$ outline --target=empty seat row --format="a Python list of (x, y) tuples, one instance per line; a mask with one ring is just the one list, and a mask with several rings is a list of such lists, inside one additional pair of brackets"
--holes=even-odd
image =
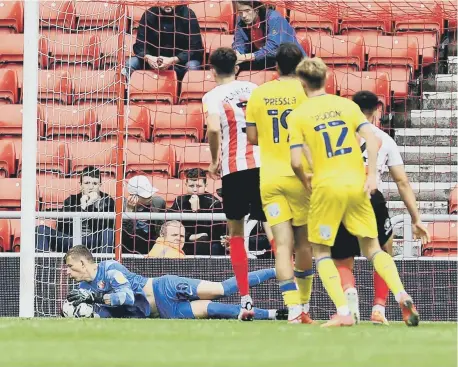
[(422, 246), (422, 255), (426, 256), (443, 257), (452, 256), (456, 257), (458, 255), (457, 246), (458, 241), (457, 234), (458, 229), (456, 221), (452, 221), (448, 222), (436, 222), (428, 223), (427, 226), (429, 232), (431, 236), (431, 242), (427, 244)]
[[(127, 178), (138, 172), (144, 172), (153, 176), (167, 177), (184, 176), (186, 171), (192, 168), (198, 168), (207, 169), (211, 161), (211, 154), (208, 144), (202, 143), (192, 143), (182, 140), (176, 140), (175, 145), (170, 145), (170, 141), (164, 142), (168, 145), (157, 143), (145, 143), (134, 141), (129, 141), (124, 149), (118, 149), (114, 142), (73, 142), (69, 143), (56, 141), (37, 141), (37, 171), (40, 175), (53, 174), (64, 177), (76, 175), (89, 165), (95, 166), (99, 168), (104, 177), (119, 177), (119, 169), (125, 167)], [(1, 140), (0, 145), (0, 177), (12, 177), (16, 175), (20, 177), (22, 173), (22, 141)]]

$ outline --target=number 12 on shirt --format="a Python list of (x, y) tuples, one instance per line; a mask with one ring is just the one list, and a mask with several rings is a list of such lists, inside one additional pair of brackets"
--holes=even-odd
[[(333, 121), (326, 123), (320, 124), (314, 127), (315, 132), (321, 132), (325, 143), (327, 157), (330, 158), (341, 155), (347, 154), (352, 152), (352, 147), (346, 147), (342, 148), (342, 146), (348, 133), (348, 127), (345, 126), (345, 122), (340, 120)], [(325, 131), (328, 127), (331, 128), (341, 127), (341, 131), (336, 143), (335, 150), (333, 150), (329, 133)]]
[[(286, 120), (287, 116), (291, 113), (292, 109), (286, 109), (281, 115), (279, 120), (278, 116), (279, 112), (278, 110), (268, 110), (267, 112), (269, 116), (274, 116), (272, 117), (273, 129), (273, 139), (274, 143), (278, 143), (280, 142), (280, 138), (279, 123), (284, 129), (288, 129), (288, 126)], [(289, 134), (288, 137), (287, 141), (289, 141)]]

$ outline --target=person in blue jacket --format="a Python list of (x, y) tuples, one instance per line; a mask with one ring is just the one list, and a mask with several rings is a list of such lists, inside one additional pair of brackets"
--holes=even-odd
[(275, 68), (275, 57), (278, 47), (283, 43), (288, 42), (296, 44), (300, 49), (305, 57), (307, 56), (303, 48), (297, 39), (295, 31), (287, 21), (276, 10), (268, 9), (259, 1), (236, 1), (236, 9), (238, 14), (234, 38), (233, 47), (237, 54), (240, 70), (262, 70), (271, 68)]

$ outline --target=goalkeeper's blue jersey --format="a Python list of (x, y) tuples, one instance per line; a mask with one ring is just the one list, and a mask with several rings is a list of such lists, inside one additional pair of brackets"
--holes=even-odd
[(111, 305), (97, 305), (94, 310), (100, 317), (105, 318), (111, 317), (118, 318), (145, 318), (150, 316), (151, 311), (150, 306), (143, 291), (143, 288), (149, 279), (131, 272), (119, 262), (112, 260), (106, 260), (99, 263), (95, 279), (91, 282), (81, 282), (79, 287), (83, 289), (87, 289), (92, 291), (110, 295)]

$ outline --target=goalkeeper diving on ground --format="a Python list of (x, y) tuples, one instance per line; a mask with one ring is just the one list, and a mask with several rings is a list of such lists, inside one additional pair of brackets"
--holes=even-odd
[[(71, 291), (67, 297), (67, 301), (71, 302), (75, 307), (83, 303), (94, 305), (94, 317), (107, 318), (153, 318), (176, 319), (238, 319), (240, 314), (241, 306), (237, 305), (213, 302), (213, 300), (232, 295), (238, 292), (236, 278), (231, 278), (221, 282), (213, 282), (197, 279), (186, 278), (173, 275), (166, 275), (155, 278), (147, 278), (131, 272), (119, 262), (112, 260), (108, 260), (95, 263), (92, 254), (86, 247), (79, 245), (71, 248), (65, 256), (64, 261), (67, 267), (67, 273), (71, 278), (79, 283), (79, 287)], [(276, 277), (275, 269), (264, 269), (249, 273), (249, 286), (253, 287)], [(254, 318), (260, 320), (275, 320), (287, 318), (287, 312), (282, 310), (270, 310), (254, 308)]]

